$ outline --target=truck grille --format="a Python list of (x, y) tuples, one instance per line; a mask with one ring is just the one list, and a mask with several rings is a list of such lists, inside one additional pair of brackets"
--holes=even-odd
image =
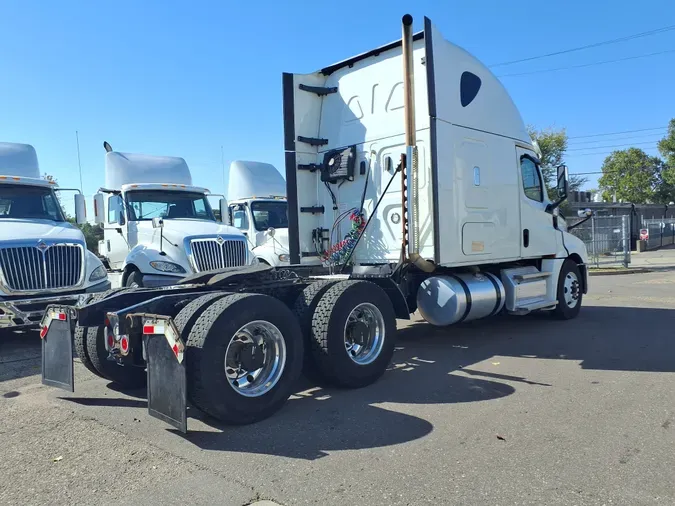
[(58, 244), (47, 246), (41, 243), (42, 247), (34, 246), (8, 247), (0, 249), (0, 266), (7, 288), (13, 291), (25, 292), (47, 290), (71, 288), (78, 285), (82, 276), (83, 260), (83, 249), (80, 245)]
[(247, 246), (245, 240), (218, 240), (214, 238), (196, 239), (191, 241), (191, 249), (194, 266), (197, 272), (207, 271), (246, 265), (247, 261)]

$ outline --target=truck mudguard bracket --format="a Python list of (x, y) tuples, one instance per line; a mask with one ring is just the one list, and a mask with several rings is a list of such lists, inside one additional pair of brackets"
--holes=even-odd
[(177, 360), (176, 354), (163, 334), (147, 334), (143, 336), (147, 368), (147, 388), (148, 410), (150, 415), (163, 421), (174, 427), (183, 433), (187, 433), (187, 393), (185, 361)]
[(42, 342), (42, 384), (62, 389), (74, 393), (73, 348), (73, 341), (74, 321), (72, 308), (53, 306), (49, 306), (45, 312), (41, 325), (40, 334)]
[(320, 146), (327, 145), (329, 141), (327, 140), (329, 139), (318, 138), (306, 137), (302, 136), (298, 136), (297, 139), (298, 141), (309, 144), (313, 146)]
[(335, 93), (337, 93), (338, 89), (337, 87), (326, 87), (312, 86), (301, 84), (299, 84), (299, 90), (305, 91), (317, 94), (319, 96), (323, 96)]
[(317, 214), (322, 214), (326, 211), (324, 206), (310, 206), (308, 207), (302, 207), (300, 208), (300, 212), (306, 213)]

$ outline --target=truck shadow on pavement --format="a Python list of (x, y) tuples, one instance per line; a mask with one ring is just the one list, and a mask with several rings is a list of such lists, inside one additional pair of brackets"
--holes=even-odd
[(178, 433), (188, 441), (203, 449), (265, 454), (312, 460), (326, 456), (332, 450), (363, 449), (396, 445), (424, 437), (433, 430), (433, 423), (416, 415), (420, 410), (419, 405), (464, 403), (490, 400), (508, 396), (516, 391), (513, 387), (497, 381), (454, 375), (447, 359), (423, 358), (414, 352), (399, 348), (388, 371), (377, 383), (358, 390), (346, 390), (321, 387), (305, 378), (300, 381), (296, 392), (282, 410), (268, 419), (253, 425), (237, 427), (225, 426), (196, 411), (189, 414), (215, 430), (191, 430), (185, 435)]
[(582, 369), (619, 371), (675, 372), (675, 339), (671, 339), (675, 310), (640, 308), (586, 306), (576, 320), (565, 322), (555, 321), (543, 312), (525, 317), (501, 317), (440, 329), (422, 322), (413, 323), (399, 330), (398, 347), (389, 370), (377, 384), (356, 391), (326, 389), (304, 382), (283, 410), (269, 419), (251, 426), (237, 427), (222, 426), (195, 410), (189, 414), (216, 430), (190, 430), (183, 438), (203, 449), (275, 455), (306, 459), (319, 459), (332, 450), (358, 449), (388, 446), (422, 438), (433, 430), (433, 423), (421, 417), (427, 413), (435, 419), (439, 411), (427, 411), (423, 405), (487, 401), (507, 396), (515, 392), (515, 387), (546, 389), (555, 385), (521, 376), (481, 370), (490, 367), (479, 363), (495, 357), (511, 357), (577, 361)]

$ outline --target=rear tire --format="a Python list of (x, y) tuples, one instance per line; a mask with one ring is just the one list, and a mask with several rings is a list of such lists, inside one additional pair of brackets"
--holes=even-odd
[(97, 376), (102, 377), (98, 370), (93, 365), (88, 355), (86, 347), (87, 327), (76, 326), (73, 341), (75, 351), (82, 364), (92, 373)]
[(187, 341), (188, 336), (194, 324), (201, 315), (206, 309), (212, 301), (230, 295), (224, 291), (223, 293), (211, 293), (203, 295), (193, 300), (183, 307), (177, 315), (174, 321), (176, 327), (184, 341)]
[(583, 293), (581, 286), (581, 275), (578, 265), (572, 259), (566, 259), (563, 264), (558, 278), (557, 297), (557, 306), (552, 312), (555, 318), (563, 320), (569, 320), (574, 318), (579, 314), (582, 305)]
[[(225, 423), (236, 425), (249, 424), (265, 419), (280, 409), (290, 396), (302, 369), (303, 347), (302, 334), (295, 317), (285, 304), (271, 296), (255, 294), (236, 294), (223, 297), (210, 304), (193, 325), (188, 336), (186, 351), (188, 382), (188, 393), (193, 404), (209, 415)], [(246, 336), (263, 339), (266, 343), (264, 348), (253, 346), (246, 340)], [(273, 366), (283, 361), (283, 365), (277, 368)]]
[(312, 317), (321, 298), (329, 288), (335, 285), (338, 281), (330, 280), (322, 280), (313, 283), (306, 287), (296, 300), (293, 309), (303, 334), (304, 344), (303, 372), (307, 378), (317, 381), (323, 378), (314, 358), (312, 348), (318, 345), (312, 338)]
[[(87, 370), (99, 377), (103, 377), (93, 364), (89, 356), (87, 349), (87, 337), (88, 327), (76, 326), (73, 342), (75, 351), (76, 351), (78, 357)], [(102, 300), (110, 294), (112, 290), (90, 296), (86, 303), (89, 304)]]
[(386, 293), (374, 283), (361, 280), (341, 281), (329, 288), (320, 299), (312, 318), (313, 355), (319, 370), (324, 378), (334, 385), (349, 388), (360, 388), (371, 384), (383, 375), (393, 355), (395, 345), (396, 319), (392, 303)]

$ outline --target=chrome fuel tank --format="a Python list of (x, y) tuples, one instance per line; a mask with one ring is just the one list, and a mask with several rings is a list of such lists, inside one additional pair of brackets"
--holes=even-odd
[(417, 293), (417, 305), (421, 315), (429, 323), (436, 326), (445, 326), (464, 321), (470, 321), (496, 314), (503, 308), (505, 300), (505, 292), (504, 287), (500, 279), (489, 273), (461, 273), (430, 277), (421, 283)]

